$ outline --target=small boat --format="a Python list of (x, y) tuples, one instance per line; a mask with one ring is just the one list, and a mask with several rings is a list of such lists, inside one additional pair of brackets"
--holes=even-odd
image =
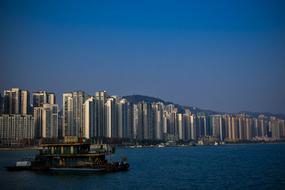
[(111, 172), (124, 171), (128, 170), (129, 166), (128, 162), (126, 157), (120, 161), (116, 162), (109, 162), (106, 160), (106, 156), (115, 153), (115, 148), (108, 145), (99, 144), (101, 145), (92, 145), (92, 147), (90, 143), (74, 142), (69, 141), (64, 143), (44, 144), (40, 145), (39, 154), (32, 160), (25, 160), (17, 161), (15, 165), (6, 167), (6, 169), (10, 171), (29, 170), (45, 171), (60, 172), (86, 172), (90, 173), (105, 172)]
[(163, 144), (159, 144), (158, 147), (161, 148), (165, 147), (165, 145)]
[(22, 161), (17, 161), (15, 165), (14, 166), (10, 166), (6, 167), (7, 170), (12, 171), (17, 171), (26, 170), (30, 170), (32, 166), (32, 162), (29, 160), (20, 160)]

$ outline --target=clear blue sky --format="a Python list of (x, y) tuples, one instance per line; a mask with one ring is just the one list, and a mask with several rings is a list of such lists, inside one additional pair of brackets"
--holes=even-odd
[(35, 91), (41, 89), (56, 92), (59, 98), (62, 92), (81, 89), (92, 95), (96, 91), (102, 89), (106, 90), (113, 95), (121, 95), (140, 94), (158, 97), (184, 105), (189, 105), (221, 111), (234, 112), (246, 110), (264, 112), (285, 113), (285, 1), (267, 0), (197, 0), (173, 1), (161, 0), (139, 1), (110, 1), (106, 0), (98, 1), (26, 1), (0, 0), (0, 54), (1, 74), (0, 90), (13, 87), (18, 87)]

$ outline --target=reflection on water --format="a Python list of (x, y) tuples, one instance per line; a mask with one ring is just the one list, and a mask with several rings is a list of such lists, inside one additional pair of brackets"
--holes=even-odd
[(240, 145), (232, 145), (205, 147), (177, 147), (155, 148), (140, 148), (138, 149), (122, 148), (117, 149), (117, 154), (107, 158), (110, 160), (117, 160), (126, 155), (130, 164), (130, 168), (128, 172), (123, 172), (103, 174), (57, 174), (49, 172), (34, 172), (30, 171), (12, 172), (7, 172), (4, 167), (12, 164), (17, 160), (23, 158), (34, 157), (36, 151), (0, 151), (0, 179), (1, 189), (49, 189), (53, 188), (76, 189), (147, 189), (242, 189), (246, 188), (273, 189), (283, 189), (285, 186), (285, 144), (255, 144), (247, 145), (244, 144)]

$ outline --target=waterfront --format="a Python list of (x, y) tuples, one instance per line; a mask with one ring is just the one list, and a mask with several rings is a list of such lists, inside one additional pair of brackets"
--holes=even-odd
[(118, 148), (116, 154), (109, 159), (116, 160), (122, 156), (126, 156), (129, 158), (130, 170), (126, 172), (113, 173), (96, 175), (82, 175), (74, 174), (62, 175), (47, 173), (40, 173), (27, 171), (19, 172), (7, 172), (3, 167), (13, 164), (18, 159), (29, 157), (33, 157), (36, 151), (0, 151), (0, 175), (1, 189), (57, 189), (61, 188), (66, 189), (251, 189), (255, 188), (262, 189), (283, 189), (285, 186), (285, 144), (237, 144), (235, 145), (213, 146), (185, 147), (145, 148)]

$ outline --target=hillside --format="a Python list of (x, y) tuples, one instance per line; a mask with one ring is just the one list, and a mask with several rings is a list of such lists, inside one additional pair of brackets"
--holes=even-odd
[[(217, 114), (225, 114), (225, 112), (219, 112), (211, 110), (207, 110), (196, 107), (190, 106), (184, 106), (177, 104), (171, 102), (165, 101), (159, 98), (141, 95), (130, 95), (122, 97), (126, 99), (131, 103), (132, 103), (136, 104), (143, 101), (149, 103), (157, 102), (161, 102), (165, 104), (165, 105), (172, 104), (173, 104), (179, 108), (179, 112), (183, 112), (182, 113), (186, 110), (184, 109), (190, 109), (191, 112), (195, 114), (202, 113), (204, 113), (208, 115)], [(285, 115), (283, 114), (275, 114), (266, 112), (264, 113), (258, 112), (243, 111), (236, 113), (244, 113), (249, 115), (253, 117), (258, 117), (258, 115), (263, 114), (268, 117), (270, 116), (274, 116), (281, 119), (285, 119)], [(228, 113), (231, 114), (233, 113)]]

